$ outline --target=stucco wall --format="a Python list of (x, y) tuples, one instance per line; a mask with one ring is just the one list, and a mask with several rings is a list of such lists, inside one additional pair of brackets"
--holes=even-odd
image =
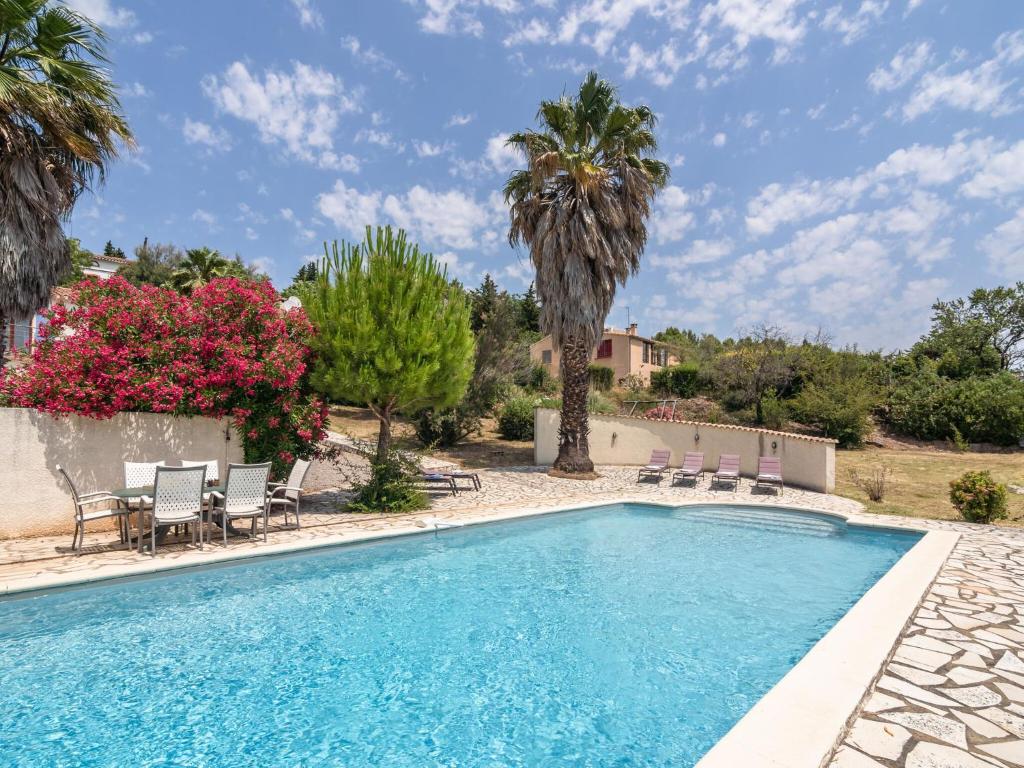
[[(835, 483), (835, 442), (828, 440), (772, 431), (690, 422), (672, 422), (629, 417), (590, 415), (590, 456), (596, 464), (643, 465), (648, 463), (652, 449), (666, 448), (672, 451), (670, 464), (680, 466), (686, 451), (704, 452), (705, 470), (717, 469), (719, 456), (724, 453), (741, 456), (741, 473), (746, 476), (755, 476), (759, 456), (781, 456), (785, 480), (788, 485), (824, 492), (833, 492)], [(535, 414), (535, 462), (539, 465), (551, 464), (557, 456), (559, 411), (537, 408)]]
[[(148, 413), (122, 413), (107, 421), (71, 416), (57, 419), (30, 409), (0, 407), (0, 538), (73, 532), (73, 506), (70, 493), (56, 469), (58, 464), (64, 467), (81, 493), (123, 487), (123, 461), (166, 461), (172, 465), (183, 459), (218, 459), (222, 478), (228, 462), (241, 462), (244, 456), (241, 442), (228, 421), (197, 417), (190, 418)], [(90, 528), (97, 531), (104, 523), (93, 523)]]

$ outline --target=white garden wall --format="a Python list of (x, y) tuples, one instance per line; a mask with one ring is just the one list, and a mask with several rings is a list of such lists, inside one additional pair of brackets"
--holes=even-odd
[[(781, 456), (786, 484), (822, 492), (833, 492), (835, 484), (835, 440), (743, 427), (702, 423), (656, 420), (639, 417), (590, 415), (590, 455), (595, 464), (640, 466), (648, 463), (652, 449), (666, 448), (672, 451), (671, 465), (681, 465), (685, 451), (704, 452), (705, 470), (715, 470), (720, 454), (738, 454), (741, 458), (741, 473), (746, 476), (755, 476), (759, 456)], [(557, 458), (559, 417), (558, 410), (538, 408), (535, 412), (535, 462), (539, 465), (551, 464)]]
[(74, 527), (72, 497), (56, 468), (59, 463), (69, 473), (81, 493), (123, 487), (123, 461), (167, 461), (173, 465), (182, 459), (201, 460), (218, 459), (222, 478), (228, 463), (244, 460), (241, 441), (228, 420), (146, 413), (122, 413), (107, 421), (75, 416), (57, 418), (29, 409), (0, 407), (0, 539), (72, 532)]

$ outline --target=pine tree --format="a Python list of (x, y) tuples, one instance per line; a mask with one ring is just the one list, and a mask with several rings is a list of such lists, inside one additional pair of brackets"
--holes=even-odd
[(529, 333), (539, 333), (540, 329), (539, 323), (540, 313), (540, 307), (536, 295), (534, 283), (531, 283), (527, 291), (519, 299), (519, 324), (522, 331)]
[(469, 292), (471, 304), (471, 327), (474, 332), (479, 332), (485, 322), (486, 317), (493, 313), (499, 300), (499, 293), (497, 284), (487, 272), (480, 287)]
[(119, 247), (114, 246), (110, 240), (108, 240), (105, 245), (103, 251), (103, 255), (109, 258), (119, 258), (123, 259), (126, 258), (124, 251)]
[(447, 408), (461, 401), (473, 370), (474, 340), (469, 324), (470, 309), (461, 290), (455, 290), (433, 257), (407, 242), (405, 231), (378, 228), (375, 232), (368, 227), (364, 243), (334, 243), (332, 251), (319, 268), (325, 278), (309, 284), (299, 295), (318, 333), (315, 345), (320, 357), (311, 377), (315, 387), (331, 399), (365, 402), (380, 422), (374, 471), (386, 465), (390, 450), (392, 417), (399, 412), (413, 413), (425, 408)]

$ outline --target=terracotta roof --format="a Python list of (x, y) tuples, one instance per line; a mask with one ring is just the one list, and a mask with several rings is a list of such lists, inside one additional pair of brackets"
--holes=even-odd
[(93, 258), (98, 261), (104, 261), (117, 264), (126, 264), (131, 263), (131, 259), (114, 256), (108, 256), (101, 254), (93, 254)]

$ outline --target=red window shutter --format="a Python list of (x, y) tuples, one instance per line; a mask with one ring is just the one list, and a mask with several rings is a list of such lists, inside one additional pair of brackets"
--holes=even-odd
[(612, 353), (612, 339), (608, 339), (603, 341), (599, 344), (596, 357), (601, 358), (611, 357)]

